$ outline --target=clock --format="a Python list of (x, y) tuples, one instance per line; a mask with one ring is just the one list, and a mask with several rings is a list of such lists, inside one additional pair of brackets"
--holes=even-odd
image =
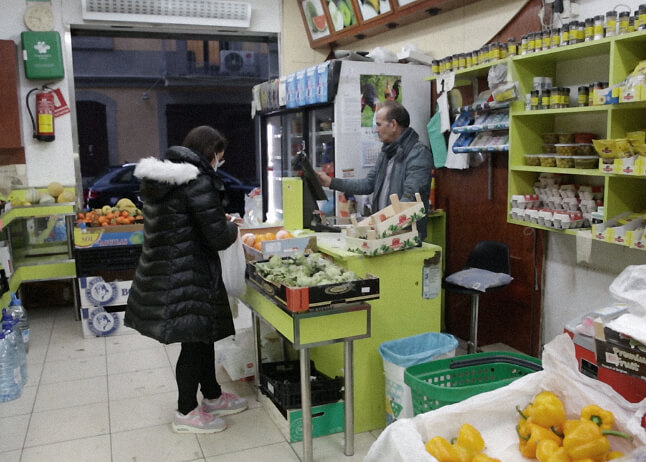
[(35, 31), (47, 31), (51, 30), (54, 24), (54, 16), (50, 5), (44, 4), (27, 5), (24, 15), (24, 22), (28, 29)]

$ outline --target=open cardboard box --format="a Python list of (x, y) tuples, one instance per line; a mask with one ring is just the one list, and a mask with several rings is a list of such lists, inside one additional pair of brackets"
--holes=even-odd
[(399, 198), (394, 194), (390, 195), (391, 204), (358, 223), (358, 228), (366, 230), (366, 234), (360, 234), (356, 237), (367, 237), (367, 229), (373, 229), (376, 233), (376, 237), (383, 238), (394, 234), (405, 229), (418, 220), (424, 217), (426, 212), (420, 194), (416, 193), (416, 202), (400, 202)]
[(345, 243), (345, 249), (352, 252), (359, 253), (364, 255), (375, 256), (415, 247), (419, 244), (419, 238), (416, 223), (412, 222), (412, 231), (400, 232), (381, 238), (376, 238), (374, 230), (368, 231), (368, 238), (353, 237), (351, 229), (346, 230)]
[[(629, 212), (625, 212), (604, 223), (592, 224), (592, 235), (594, 239), (600, 240), (613, 243), (630, 246), (629, 238), (626, 232), (633, 231), (644, 225), (644, 218), (636, 214)], [(624, 221), (628, 222), (624, 224), (620, 224)]]
[[(243, 243), (246, 261), (254, 261), (265, 260), (272, 256), (277, 255), (281, 257), (286, 257), (298, 254), (313, 253), (318, 251), (315, 236), (305, 236), (303, 237), (296, 237), (285, 239), (278, 239), (270, 241), (262, 241), (261, 246), (261, 250), (251, 247)], [(258, 235), (269, 233), (275, 234), (279, 231), (285, 229), (281, 226), (273, 226), (271, 227), (245, 228), (240, 228), (240, 234), (241, 236), (247, 233), (252, 233)]]

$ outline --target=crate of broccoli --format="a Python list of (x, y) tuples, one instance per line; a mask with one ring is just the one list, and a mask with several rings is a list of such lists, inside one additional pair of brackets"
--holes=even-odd
[(271, 297), (278, 304), (289, 311), (296, 312), (325, 308), (334, 303), (347, 303), (379, 298), (379, 279), (371, 275), (361, 278), (354, 273), (330, 262), (318, 253), (307, 255), (296, 255), (292, 257), (284, 257), (274, 256), (267, 260), (247, 263), (249, 279), (262, 291)]

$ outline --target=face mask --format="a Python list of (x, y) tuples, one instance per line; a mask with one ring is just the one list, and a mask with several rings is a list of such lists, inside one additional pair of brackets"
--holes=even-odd
[(218, 168), (222, 166), (225, 162), (225, 160), (223, 159), (219, 161), (218, 161), (214, 167), (213, 166), (214, 171), (217, 171)]

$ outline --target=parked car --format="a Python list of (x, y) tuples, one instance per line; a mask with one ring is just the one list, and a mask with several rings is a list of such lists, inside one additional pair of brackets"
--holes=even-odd
[[(88, 188), (85, 194), (85, 203), (88, 208), (99, 208), (105, 205), (114, 206), (120, 198), (129, 198), (141, 209), (142, 203), (139, 193), (140, 185), (139, 179), (133, 175), (137, 163), (129, 163), (116, 167), (110, 167), (107, 172), (94, 181)], [(254, 189), (257, 185), (248, 184), (221, 169), (215, 172), (223, 182), (226, 190), (225, 209), (228, 213), (238, 213), (242, 216), (244, 212), (244, 204), (245, 196)]]

